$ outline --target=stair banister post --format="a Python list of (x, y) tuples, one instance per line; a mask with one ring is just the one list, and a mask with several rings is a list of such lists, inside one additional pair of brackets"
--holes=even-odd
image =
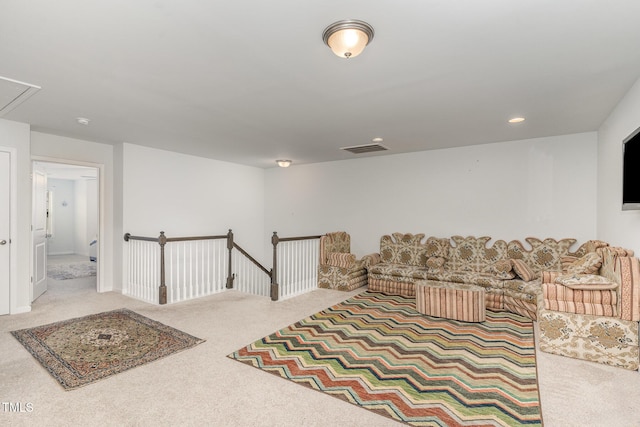
[(234, 240), (233, 233), (231, 229), (229, 229), (227, 235), (228, 262), (228, 274), (226, 284), (226, 289), (232, 289), (235, 276), (232, 269), (232, 251), (234, 247)]
[(277, 232), (274, 231), (271, 239), (273, 247), (273, 266), (271, 272), (271, 301), (278, 301), (279, 297), (279, 285), (277, 282), (277, 247), (279, 240), (279, 236), (278, 238)]
[(167, 240), (163, 230), (158, 238), (158, 242), (160, 246), (160, 276), (159, 299), (159, 304), (167, 304), (167, 293), (165, 277), (165, 247)]

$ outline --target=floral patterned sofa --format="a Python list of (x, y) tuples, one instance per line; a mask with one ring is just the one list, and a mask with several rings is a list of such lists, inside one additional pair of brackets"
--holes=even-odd
[(538, 321), (540, 332), (539, 346), (544, 351), (569, 357), (592, 361), (637, 371), (639, 364), (639, 347), (638, 338), (640, 315), (640, 263), (631, 251), (622, 248), (602, 247), (595, 250), (602, 256), (602, 264), (596, 276), (568, 277), (564, 285), (552, 274), (547, 274), (543, 277), (542, 292), (539, 298)]
[(540, 322), (541, 337), (540, 346), (543, 351), (638, 370), (638, 322), (640, 318), (640, 269), (638, 259), (633, 257), (633, 252), (622, 248), (610, 247), (606, 242), (591, 240), (571, 251), (576, 239), (539, 239), (531, 237), (525, 239), (530, 249), (517, 240), (507, 242), (499, 239), (489, 246), (490, 237), (456, 236), (449, 238), (430, 237), (425, 240), (425, 235), (396, 233), (381, 237), (379, 254), (368, 256), (368, 286), (372, 291), (409, 296), (415, 296), (415, 282), (421, 280), (435, 280), (447, 282), (471, 284), (485, 288), (485, 301), (487, 309), (510, 311)]
[(324, 234), (320, 239), (320, 246), (319, 253), (320, 257), (318, 269), (318, 287), (334, 289), (344, 291), (349, 291), (367, 284), (367, 272), (366, 268), (369, 260), (368, 256), (361, 260), (356, 260), (356, 256), (350, 252), (350, 235), (342, 231)]
[(587, 243), (573, 253), (568, 249), (575, 243), (576, 239), (561, 239), (563, 240), (526, 238), (532, 249), (527, 250), (521, 242), (498, 240), (488, 247), (491, 237), (455, 236), (448, 238), (429, 237), (423, 242), (424, 234), (409, 234), (395, 233), (381, 237), (378, 262), (372, 261), (368, 271), (369, 290), (411, 296), (415, 295), (415, 282), (419, 280), (435, 280), (476, 285), (485, 288), (487, 309), (513, 311), (535, 320), (537, 316), (538, 297), (541, 292), (541, 276), (544, 271), (562, 271), (561, 258), (567, 256), (579, 258), (590, 250)]

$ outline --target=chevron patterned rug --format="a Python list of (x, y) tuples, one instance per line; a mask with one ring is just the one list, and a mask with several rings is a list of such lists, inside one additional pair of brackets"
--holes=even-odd
[(229, 355), (231, 358), (347, 401), (377, 413), (412, 425), (431, 426), (542, 426), (536, 372), (533, 325), (529, 319), (511, 313), (487, 311), (487, 321), (480, 323), (468, 323), (425, 316), (416, 311), (414, 299), (368, 292), (364, 292), (261, 339)]

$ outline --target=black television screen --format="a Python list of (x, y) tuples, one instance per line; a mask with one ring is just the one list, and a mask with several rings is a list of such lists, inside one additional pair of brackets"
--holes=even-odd
[(636, 210), (640, 209), (640, 127), (623, 141), (623, 191), (622, 210)]

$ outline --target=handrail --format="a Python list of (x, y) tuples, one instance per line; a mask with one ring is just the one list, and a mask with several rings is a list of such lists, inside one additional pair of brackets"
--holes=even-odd
[(193, 241), (200, 240), (213, 240), (224, 239), (228, 238), (228, 235), (216, 235), (212, 236), (201, 236), (185, 237), (181, 237), (167, 238), (167, 242)]
[(268, 270), (260, 263), (242, 248), (237, 244), (234, 241), (233, 246), (235, 248), (242, 254), (246, 257), (265, 273), (270, 276), (271, 272)]
[(292, 241), (309, 240), (318, 239), (322, 237), (321, 235), (312, 235), (314, 236), (310, 236), (294, 237), (282, 238), (278, 237), (278, 242)]
[(137, 236), (132, 235), (129, 233), (125, 233), (124, 238), (125, 242), (127, 242), (130, 240), (136, 240), (147, 241), (158, 242), (159, 240), (160, 239), (156, 238)]

